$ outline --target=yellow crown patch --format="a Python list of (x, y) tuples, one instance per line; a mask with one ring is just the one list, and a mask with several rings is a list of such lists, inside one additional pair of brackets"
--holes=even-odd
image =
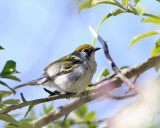
[(75, 49), (75, 51), (79, 51), (86, 48), (93, 48), (93, 46), (88, 44), (84, 44), (79, 46)]

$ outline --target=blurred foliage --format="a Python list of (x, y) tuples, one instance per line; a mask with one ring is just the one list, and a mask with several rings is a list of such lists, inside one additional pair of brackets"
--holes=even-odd
[[(11, 91), (0, 90), (0, 120), (2, 120), (6, 122), (8, 122), (15, 125), (15, 126), (19, 125), (20, 126), (18, 121), (16, 120), (11, 116), (6, 114), (2, 114), (3, 110), (7, 108), (9, 106), (7, 105), (17, 104), (21, 101), (18, 99), (9, 99), (5, 100), (2, 98), (5, 98), (9, 96), (13, 93), (14, 94), (17, 92), (9, 86), (4, 82), (2, 80), (3, 78), (19, 81), (21, 80), (12, 74), (19, 73), (16, 69), (16, 62), (15, 62), (11, 60), (9, 60), (9, 62), (8, 60), (0, 73), (0, 79), (1, 77), (0, 84), (2, 86), (8, 87), (7, 88)], [(1, 45), (0, 47), (0, 50), (4, 49)]]
[[(80, 128), (96, 128), (96, 124), (94, 123), (79, 123), (79, 124), (76, 122), (81, 122), (90, 121), (95, 118), (96, 114), (95, 111), (89, 111), (86, 104), (83, 105), (69, 114), (69, 115), (65, 121), (63, 120), (65, 119), (60, 119), (52, 123), (48, 124), (48, 127), (50, 128), (54, 127), (55, 128), (71, 128), (76, 126)], [(47, 109), (46, 107), (44, 108), (43, 106), (43, 110), (45, 114), (46, 110), (47, 110), (48, 114), (51, 107), (54, 104), (50, 104)], [(42, 105), (45, 106), (45, 104)]]
[(109, 70), (106, 68), (104, 68), (99, 75), (97, 79), (97, 81), (100, 81), (103, 76), (105, 77), (109, 75)]
[[(75, 127), (84, 128), (96, 128), (96, 124), (94, 123), (76, 123), (80, 121), (82, 122), (89, 121), (90, 121), (96, 117), (96, 113), (93, 111), (89, 111), (87, 107), (87, 105), (82, 105), (82, 106), (75, 110), (69, 115), (65, 121), (64, 120), (63, 118), (59, 119), (54, 122), (51, 123), (46, 126), (49, 128), (71, 128), (77, 126)], [(43, 115), (45, 115), (52, 111), (54, 107), (54, 105), (52, 101), (49, 105), (46, 105), (45, 103), (41, 106), (43, 107), (43, 111), (42, 113), (38, 113), (38, 115), (36, 115), (36, 113), (34, 109), (32, 109), (27, 118), (23, 119), (23, 117), (19, 122), (15, 120), (12, 121), (11, 119), (10, 123), (11, 123), (17, 124), (18, 122), (18, 124), (21, 128), (25, 127), (23, 128), (31, 128), (30, 124), (28, 122), (38, 118)], [(5, 128), (15, 128), (15, 126), (10, 125), (6, 124)], [(22, 114), (18, 115), (16, 116), (19, 116), (24, 115)]]
[[(152, 49), (151, 53), (151, 57), (158, 54), (159, 52), (160, 54), (160, 38), (159, 38)], [(160, 67), (160, 65), (156, 66), (155, 65), (155, 69), (157, 72)]]

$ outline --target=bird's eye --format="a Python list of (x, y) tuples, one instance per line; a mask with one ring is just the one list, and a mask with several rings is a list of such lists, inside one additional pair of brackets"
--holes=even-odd
[(89, 49), (84, 49), (83, 51), (87, 53), (89, 52)]

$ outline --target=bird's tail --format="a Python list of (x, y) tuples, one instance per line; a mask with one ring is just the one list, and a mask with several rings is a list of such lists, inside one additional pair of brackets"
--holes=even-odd
[(19, 88), (29, 85), (33, 86), (36, 85), (41, 85), (45, 83), (45, 81), (46, 83), (48, 79), (45, 77), (44, 77), (34, 80), (31, 81), (17, 86), (12, 89), (15, 89)]

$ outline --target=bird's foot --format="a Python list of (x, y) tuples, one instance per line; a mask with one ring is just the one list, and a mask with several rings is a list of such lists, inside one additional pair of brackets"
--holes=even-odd
[(43, 88), (46, 92), (50, 94), (49, 97), (52, 96), (61, 94), (60, 93), (60, 92), (56, 90), (52, 91), (49, 90), (45, 88)]
[(67, 92), (64, 93), (69, 97), (66, 99), (70, 99), (73, 93), (74, 94), (76, 93)]
[(88, 91), (85, 91), (81, 93), (82, 95), (80, 96), (84, 97), (88, 95)]

